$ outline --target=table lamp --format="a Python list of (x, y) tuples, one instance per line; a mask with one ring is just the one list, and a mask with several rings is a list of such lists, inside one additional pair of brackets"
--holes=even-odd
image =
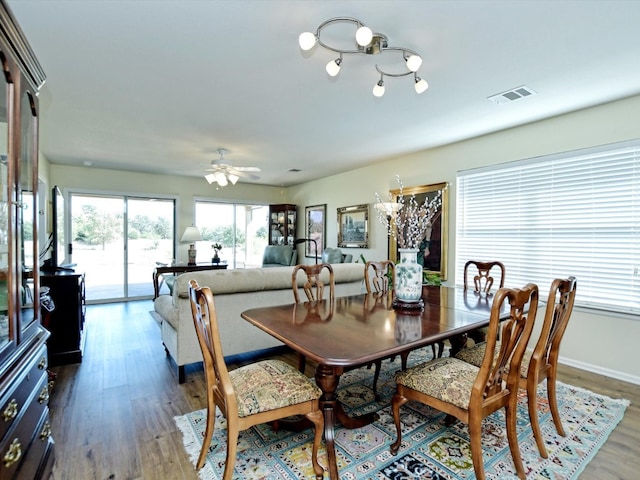
[(315, 247), (315, 264), (318, 264), (318, 250), (317, 243), (315, 239), (307, 238), (300, 238), (295, 240), (294, 239), (293, 245), (296, 246), (299, 244), (307, 242), (313, 242), (313, 243)]
[(188, 226), (185, 230), (181, 239), (181, 243), (190, 243), (188, 254), (188, 265), (196, 265), (196, 254), (195, 241), (201, 241), (202, 237), (197, 227), (193, 226)]

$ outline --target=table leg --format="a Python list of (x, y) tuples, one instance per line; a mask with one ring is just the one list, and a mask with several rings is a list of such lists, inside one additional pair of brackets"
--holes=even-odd
[(339, 480), (335, 447), (335, 439), (334, 432), (337, 421), (344, 427), (350, 429), (358, 428), (370, 424), (378, 418), (378, 415), (374, 413), (364, 415), (354, 418), (347, 415), (337, 398), (336, 393), (341, 372), (338, 372), (333, 368), (318, 363), (315, 376), (316, 382), (324, 394), (320, 397), (320, 402), (324, 415), (324, 427), (325, 445), (328, 459), (330, 478), (333, 480)]

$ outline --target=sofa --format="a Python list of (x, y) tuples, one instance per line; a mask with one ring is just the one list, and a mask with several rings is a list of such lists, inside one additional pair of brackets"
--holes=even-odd
[[(160, 295), (154, 302), (154, 310), (161, 318), (161, 337), (166, 352), (173, 360), (178, 368), (178, 382), (183, 383), (185, 379), (185, 365), (203, 361), (193, 322), (188, 294), (188, 286), (191, 279), (196, 280), (200, 286), (209, 286), (213, 293), (225, 358), (242, 354), (257, 355), (267, 353), (268, 349), (282, 347), (282, 343), (241, 318), (241, 312), (251, 308), (294, 303), (291, 281), (293, 266), (281, 267), (220, 270), (211, 270), (185, 273), (177, 276), (172, 295)], [(366, 291), (364, 284), (364, 265), (356, 263), (333, 264), (336, 296), (359, 294)], [(299, 287), (306, 281), (306, 277), (299, 271), (298, 280)], [(328, 282), (328, 273), (325, 268), (321, 280)]]
[(263, 256), (262, 268), (267, 268), (285, 266), (294, 266), (297, 262), (297, 250), (291, 245), (266, 245)]

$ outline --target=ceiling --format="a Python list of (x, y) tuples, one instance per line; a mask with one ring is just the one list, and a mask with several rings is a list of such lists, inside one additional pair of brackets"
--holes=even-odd
[[(413, 0), (359, 1), (255, 0), (201, 1), (106, 0), (61, 1), (7, 0), (48, 77), (40, 95), (41, 119), (40, 150), (51, 163), (200, 177), (220, 147), (228, 149), (225, 160), (235, 166), (259, 166), (262, 170), (257, 184), (287, 186), (350, 170), (367, 164), (515, 126), (640, 93), (640, 1)], [(431, 85), (421, 96), (414, 91), (412, 77), (386, 78), (386, 94), (380, 99), (371, 94), (379, 77), (374, 67), (380, 56), (346, 55), (338, 78), (328, 77), (324, 65), (337, 56), (319, 47), (304, 53), (298, 46), (299, 33), (316, 30), (321, 22), (336, 16), (353, 16), (388, 37), (390, 46), (410, 47), (424, 59), (418, 74)], [(538, 94), (499, 106), (486, 97), (524, 85)]]

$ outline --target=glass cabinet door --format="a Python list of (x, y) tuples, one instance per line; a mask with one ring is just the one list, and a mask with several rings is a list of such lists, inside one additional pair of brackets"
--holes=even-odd
[(7, 114), (9, 89), (4, 74), (0, 82), (0, 351), (4, 350), (11, 341), (11, 336), (9, 308), (9, 239), (10, 235), (9, 212), (10, 196), (8, 164), (8, 119)]
[(34, 279), (37, 275), (36, 264), (36, 252), (37, 242), (34, 233), (36, 229), (36, 203), (34, 193), (35, 174), (36, 132), (36, 112), (34, 99), (30, 92), (26, 91), (21, 95), (20, 112), (20, 148), (19, 183), (17, 187), (17, 253), (18, 267), (17, 278), (20, 286), (18, 303), (21, 307), (20, 316), (20, 329), (23, 334), (37, 319), (36, 309), (39, 305)]

